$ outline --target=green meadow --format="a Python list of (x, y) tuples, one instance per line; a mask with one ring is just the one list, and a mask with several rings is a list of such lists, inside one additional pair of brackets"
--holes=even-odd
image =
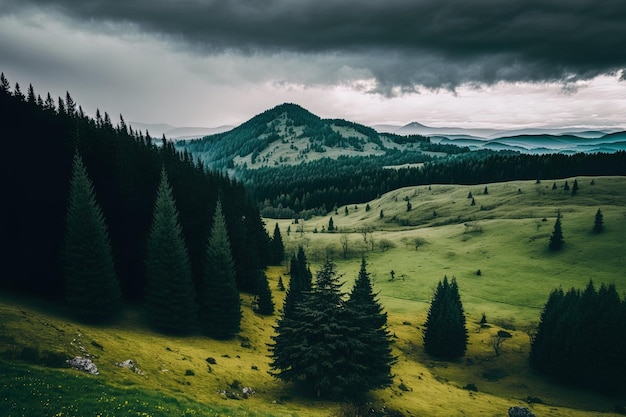
[[(387, 313), (398, 362), (394, 368), (394, 385), (371, 393), (372, 407), (414, 416), (505, 416), (508, 408), (517, 404), (530, 407), (537, 416), (617, 416), (626, 404), (626, 398), (568, 387), (533, 373), (528, 367), (529, 334), (537, 323), (551, 289), (583, 288), (587, 283), (615, 283), (620, 295), (625, 293), (626, 177), (579, 177), (566, 179), (571, 187), (575, 178), (580, 188), (576, 196), (562, 189), (566, 180), (520, 181), (473, 186), (443, 185), (411, 187), (393, 191), (367, 203), (338, 207), (337, 212), (296, 224), (289, 220), (264, 219), (270, 233), (278, 222), (288, 254), (303, 245), (314, 272), (327, 255), (334, 259), (348, 291), (359, 270), (361, 255), (366, 257), (374, 286)], [(343, 405), (305, 397), (295, 387), (274, 379), (267, 373), (270, 360), (267, 349), (278, 314), (268, 318), (252, 313), (250, 296), (243, 294), (243, 318), (240, 336), (229, 341), (215, 341), (202, 336), (168, 337), (149, 330), (138, 307), (127, 306), (120, 321), (109, 326), (94, 326), (76, 322), (56, 305), (11, 294), (0, 295), (0, 415), (13, 416), (179, 416), (340, 416)], [(467, 318), (470, 345), (464, 358), (454, 362), (438, 362), (422, 352), (422, 327), (436, 283), (445, 276), (457, 279)], [(93, 376), (53, 365), (58, 357), (87, 354), (92, 355), (101, 375)], [(282, 305), (283, 292), (276, 290), (279, 277), (288, 285), (287, 264), (267, 270), (277, 309)], [(548, 251), (548, 243), (558, 211), (561, 215), (565, 247), (559, 252)], [(496, 356), (493, 346), (494, 334), (503, 329), (512, 334)], [(219, 391), (240, 392), (242, 387), (251, 387), (256, 393), (246, 399), (232, 399)], [(591, 233), (597, 209), (603, 210), (605, 230), (602, 234)], [(114, 364), (132, 358), (141, 372), (134, 372)], [(337, 232), (325, 233), (331, 216)], [(478, 324), (484, 313), (487, 325)]]

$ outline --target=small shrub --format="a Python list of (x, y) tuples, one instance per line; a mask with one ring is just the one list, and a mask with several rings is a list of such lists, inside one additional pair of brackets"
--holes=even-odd
[(189, 369), (188, 368), (185, 372), (185, 376), (195, 376), (195, 372), (193, 370)]
[(470, 383), (463, 387), (463, 389), (465, 389), (469, 391), (478, 392), (478, 389), (476, 385), (472, 383)]
[(215, 358), (211, 357), (208, 357), (206, 360), (206, 362), (212, 365), (215, 365), (216, 363), (216, 362)]

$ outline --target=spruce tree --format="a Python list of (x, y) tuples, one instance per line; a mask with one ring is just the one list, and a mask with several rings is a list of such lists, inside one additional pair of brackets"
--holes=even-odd
[(227, 339), (239, 332), (241, 319), (241, 302), (235, 279), (235, 273), (228, 234), (221, 206), (221, 202), (218, 200), (213, 218), (213, 225), (207, 245), (204, 260), (202, 276), (200, 280), (199, 288), (200, 324), (203, 331), (209, 336), (220, 339)]
[(66, 230), (63, 248), (63, 267), (66, 301), (76, 314), (83, 319), (96, 321), (110, 319), (120, 311), (121, 295), (117, 276), (115, 270), (110, 241), (102, 212), (95, 200), (93, 187), (79, 154), (75, 152), (66, 221)]
[(284, 259), (285, 253), (284, 244), (281, 233), (277, 222), (274, 229), (271, 245), (272, 264), (276, 265), (280, 265)]
[(328, 227), (327, 231), (332, 232), (335, 230), (334, 223), (332, 216), (331, 216), (329, 220)]
[(297, 255), (293, 256), (290, 263), (290, 278), (289, 287), (285, 296), (283, 307), (283, 315), (287, 316), (292, 314), (302, 297), (302, 293), (310, 290), (312, 282), (312, 275), (308, 266), (306, 256), (302, 247), (299, 247)]
[(183, 238), (177, 210), (165, 169), (163, 167), (153, 213), (153, 219), (148, 238), (146, 262), (146, 289), (145, 302), (149, 318), (155, 327), (165, 332), (186, 333), (192, 329), (196, 321), (196, 297), (188, 254)]
[(423, 337), (425, 351), (432, 356), (446, 360), (451, 360), (463, 356), (466, 350), (468, 337), (464, 312), (455, 278), (449, 283), (445, 275), (443, 281), (440, 281), (434, 294), (428, 314)]
[(275, 306), (272, 298), (272, 294), (267, 277), (264, 271), (260, 270), (257, 284), (256, 297), (256, 305), (255, 312), (262, 315), (272, 315), (274, 312)]
[(327, 398), (341, 398), (352, 395), (355, 389), (361, 389), (358, 385), (367, 366), (357, 362), (352, 356), (352, 352), (359, 352), (367, 348), (358, 339), (354, 338), (355, 328), (344, 306), (341, 284), (332, 261), (327, 260), (317, 274), (315, 285), (311, 291), (306, 292), (301, 302), (296, 308), (292, 317), (283, 317), (275, 328), (277, 335), (272, 337), (274, 343), (269, 346), (272, 360), (270, 367), (272, 375), (286, 382), (299, 382), (316, 396)]
[(351, 360), (363, 365), (364, 372), (360, 375), (358, 386), (362, 391), (389, 386), (392, 382), (391, 367), (396, 361), (391, 352), (391, 339), (387, 327), (387, 316), (377, 299), (377, 295), (373, 291), (369, 275), (367, 271), (365, 258), (362, 258), (361, 267), (353, 288), (346, 303), (346, 307), (355, 329), (354, 336), (360, 343), (355, 346), (364, 348), (353, 352)]
[(561, 219), (560, 210), (557, 215), (557, 219), (556, 219), (553, 232), (550, 238), (549, 244), (549, 248), (554, 251), (558, 251), (561, 250), (564, 244), (564, 240), (562, 232), (561, 222), (560, 217)]
[(598, 209), (596, 213), (594, 222), (593, 231), (594, 233), (598, 234), (604, 231), (603, 214), (602, 215), (601, 209)]
[(571, 191), (571, 195), (573, 196), (577, 195), (579, 188), (579, 186), (577, 181), (575, 178)]

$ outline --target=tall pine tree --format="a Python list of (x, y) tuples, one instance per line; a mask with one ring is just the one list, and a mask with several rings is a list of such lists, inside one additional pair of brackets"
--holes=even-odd
[(361, 267), (357, 278), (346, 305), (347, 310), (351, 317), (355, 332), (353, 336), (360, 342), (356, 346), (363, 349), (352, 351), (350, 360), (362, 365), (363, 372), (357, 376), (361, 379), (357, 383), (358, 388), (362, 393), (372, 389), (386, 387), (392, 383), (391, 367), (396, 361), (391, 352), (391, 339), (387, 327), (387, 315), (377, 300), (377, 296), (373, 291), (369, 275), (367, 271), (365, 258), (362, 258)]
[(95, 200), (93, 187), (78, 151), (74, 156), (66, 223), (66, 231), (63, 248), (63, 272), (65, 280), (65, 297), (68, 304), (81, 318), (89, 320), (105, 320), (114, 317), (119, 311), (121, 300), (120, 289), (115, 269), (109, 237), (102, 212)]
[(271, 248), (272, 264), (276, 265), (280, 265), (284, 259), (285, 253), (284, 243), (279, 228), (278, 223), (276, 223), (274, 230), (272, 239), (271, 244)]
[(215, 211), (211, 233), (207, 245), (203, 271), (199, 287), (200, 323), (204, 332), (213, 338), (224, 339), (232, 337), (239, 331), (241, 319), (241, 302), (235, 279), (235, 273), (228, 234), (221, 206), (221, 202), (218, 200)]
[(602, 233), (604, 230), (603, 213), (602, 215), (601, 209), (598, 209), (595, 216), (594, 224), (593, 228), (593, 232), (597, 234)]
[(256, 306), (255, 310), (258, 314), (267, 315), (272, 315), (274, 311), (275, 307), (272, 297), (272, 294), (267, 277), (264, 270), (259, 270), (259, 276), (257, 285)]
[(450, 283), (445, 275), (443, 281), (440, 281), (434, 294), (428, 314), (423, 337), (425, 351), (432, 356), (442, 359), (451, 360), (463, 356), (466, 350), (468, 337), (464, 312), (455, 278), (453, 278)]
[(177, 210), (165, 169), (163, 167), (154, 208), (152, 224), (148, 238), (146, 264), (146, 291), (145, 300), (149, 318), (158, 329), (168, 332), (179, 333), (189, 332), (195, 325), (197, 316), (196, 297), (188, 254), (183, 238)]
[(285, 296), (283, 307), (283, 315), (287, 316), (291, 314), (302, 297), (302, 293), (310, 290), (312, 282), (312, 275), (308, 265), (306, 256), (302, 247), (299, 247), (297, 255), (292, 257), (290, 264), (290, 278), (289, 287)]
[(354, 389), (360, 389), (358, 385), (367, 366), (356, 360), (353, 355), (367, 348), (362, 342), (354, 337), (356, 331), (355, 326), (345, 308), (339, 280), (333, 261), (327, 260), (317, 274), (315, 285), (312, 290), (305, 293), (300, 303), (296, 307), (292, 316), (283, 316), (276, 328), (277, 335), (273, 337), (274, 343), (270, 345), (271, 359), (270, 368), (274, 376), (286, 382), (294, 381), (300, 383), (318, 397), (335, 398), (350, 397)]
[(557, 218), (554, 225), (554, 229), (549, 242), (549, 248), (553, 251), (557, 251), (561, 250), (564, 244), (564, 240), (562, 231), (560, 210), (557, 215)]

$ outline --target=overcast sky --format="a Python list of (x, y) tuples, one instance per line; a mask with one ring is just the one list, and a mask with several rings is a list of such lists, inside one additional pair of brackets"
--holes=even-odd
[(209, 127), (240, 123), (265, 110), (285, 102), (297, 103), (321, 117), (342, 118), (370, 125), (384, 123), (405, 124), (415, 120), (426, 125), (506, 128), (553, 126), (626, 127), (626, 2), (619, 0), (199, 0), (0, 0), (0, 69), (12, 84), (19, 82), (24, 92), (30, 82), (39, 94), (65, 95), (66, 90), (92, 116), (98, 108), (116, 121), (120, 112), (127, 121)]

